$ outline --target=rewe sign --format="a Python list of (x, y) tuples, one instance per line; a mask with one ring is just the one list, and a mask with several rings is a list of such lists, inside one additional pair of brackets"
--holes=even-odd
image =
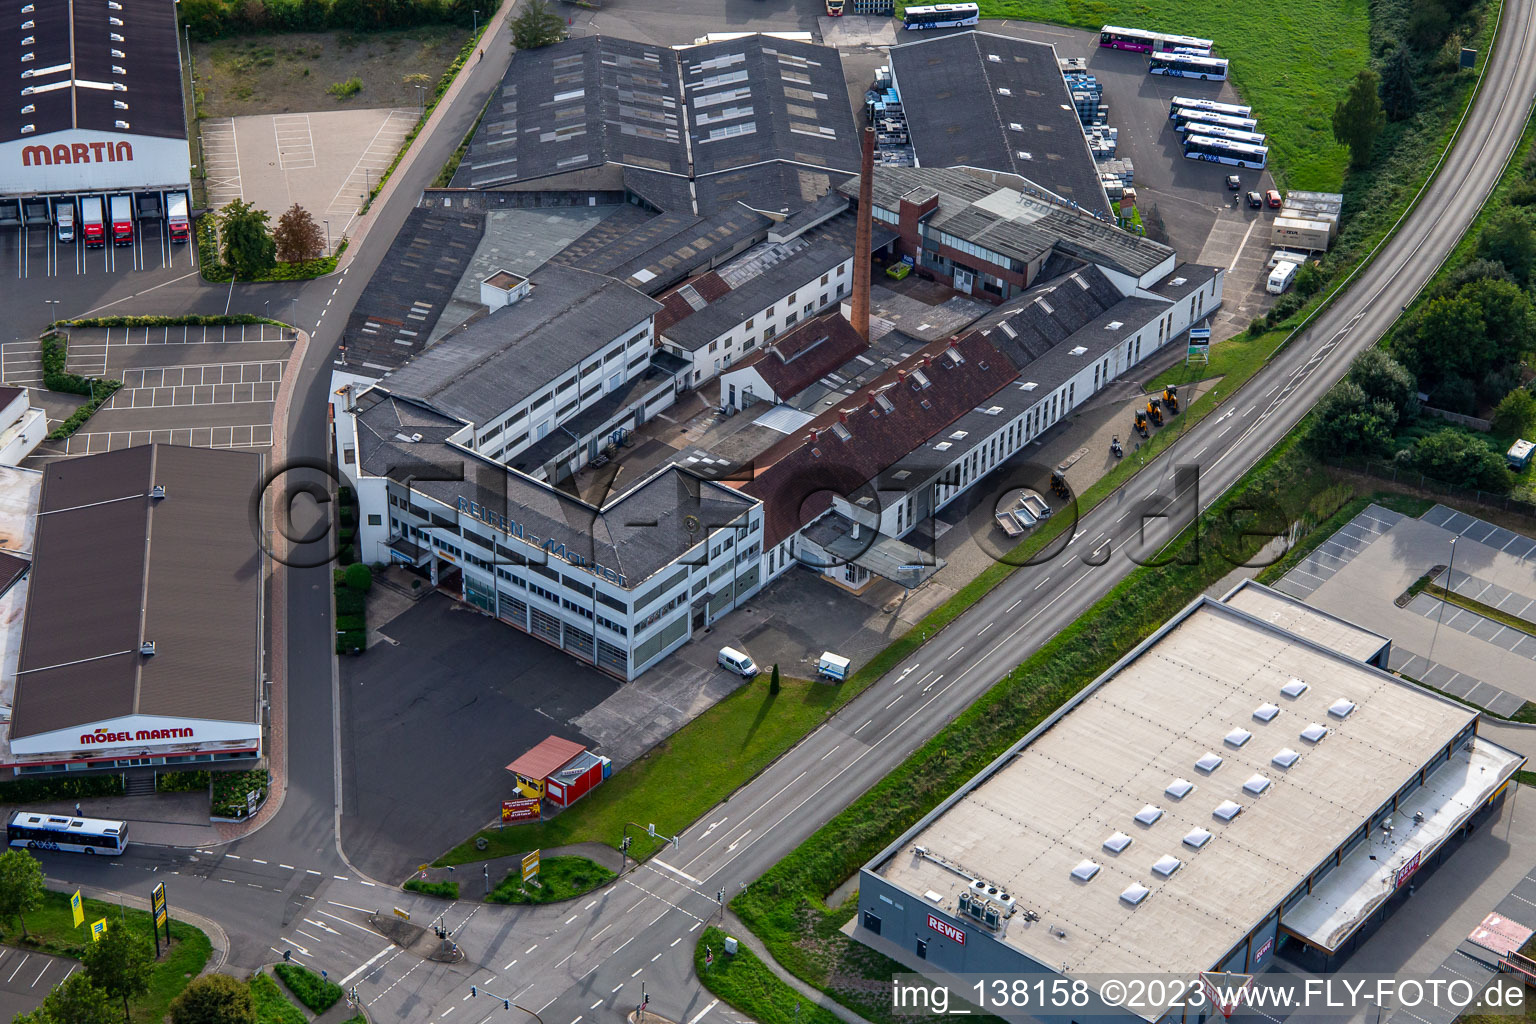
[(966, 938), (963, 930), (929, 913), (927, 920), (928, 925), (931, 929), (961, 945), (965, 944)]

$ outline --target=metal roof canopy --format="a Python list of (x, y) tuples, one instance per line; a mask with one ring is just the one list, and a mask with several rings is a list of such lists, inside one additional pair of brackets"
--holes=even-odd
[(897, 539), (878, 533), (871, 544), (863, 532), (859, 538), (852, 535), (854, 523), (844, 516), (833, 514), (823, 521), (826, 540), (817, 539), (816, 543), (830, 554), (865, 569), (874, 574), (908, 588), (914, 587), (926, 581), (947, 564), (945, 560)]
[(527, 778), (543, 780), (550, 777), (588, 749), (584, 744), (554, 736), (550, 736), (506, 766), (506, 770)]

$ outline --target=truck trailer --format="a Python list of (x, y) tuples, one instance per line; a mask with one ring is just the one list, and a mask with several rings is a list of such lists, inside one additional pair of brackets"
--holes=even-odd
[(87, 248), (100, 248), (106, 246), (102, 197), (93, 195), (80, 198), (80, 224), (82, 240)]
[(110, 198), (110, 208), (113, 243), (117, 246), (125, 246), (132, 245), (134, 240), (134, 229), (131, 198), (126, 195), (115, 195)]

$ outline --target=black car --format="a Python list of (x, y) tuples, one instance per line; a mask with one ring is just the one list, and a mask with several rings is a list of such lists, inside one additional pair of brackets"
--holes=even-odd
[(1264, 204), (1263, 198), (1259, 192), (1250, 190), (1247, 194), (1247, 202), (1249, 207), (1257, 209), (1262, 208)]
[(1241, 183), (1239, 175), (1229, 175), (1226, 179), (1226, 185), (1229, 190), (1234, 191), (1239, 191)]

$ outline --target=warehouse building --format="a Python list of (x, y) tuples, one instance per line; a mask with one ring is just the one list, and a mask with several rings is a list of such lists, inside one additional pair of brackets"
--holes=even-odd
[(5, 566), (25, 561), (25, 580), (13, 580), (1, 599), (7, 606), (0, 699), (10, 710), (0, 727), (0, 760), (20, 775), (155, 766), (188, 766), (253, 761), (262, 754), (262, 595), (265, 566), (254, 537), (243, 526), (260, 483), (261, 458), (251, 453), (156, 444), (53, 462), (37, 473), (7, 470), (6, 521), (31, 514), (29, 550), (6, 554)]
[[(1344, 653), (1243, 610), (1243, 597), (1232, 604), (1199, 598), (862, 868), (855, 938), (917, 970), (944, 980), (960, 974), (1054, 978), (1155, 975), (1195, 980), (1201, 971), (1261, 972), (1282, 955), (1312, 970), (1333, 969), (1405, 899), (1416, 877), (1437, 867), (1500, 802), (1524, 758), (1478, 735), (1478, 712), (1358, 660), (1381, 644), (1326, 620), (1306, 625), (1315, 636), (1340, 635), (1354, 653)], [(1138, 1019), (1131, 1011), (1096, 1005), (1036, 1019)], [(1146, 1020), (1204, 1019), (1179, 1011), (1143, 1013)]]
[(593, 204), (635, 200), (674, 214), (708, 215), (742, 205), (775, 215), (793, 211), (829, 192), (836, 182), (858, 170), (857, 140), (836, 49), (754, 34), (677, 50), (605, 36), (588, 36), (516, 54), (453, 179), (454, 188), (553, 193)]
[(1014, 174), (1029, 179), (1038, 191), (1075, 205), (1095, 217), (1112, 223), (1112, 211), (1053, 45), (978, 31), (937, 35), (890, 48), (890, 69), (903, 107), (918, 168), (965, 167)]
[(87, 195), (130, 195), (136, 197), (137, 213), (159, 215), (163, 192), (189, 188), (190, 170), (174, 0), (79, 0), (73, 3), (25, 3), (0, 33), (12, 41), (5, 47), (19, 59), (11, 80), (14, 93), (0, 117), (0, 225), (49, 223), (59, 205)]

